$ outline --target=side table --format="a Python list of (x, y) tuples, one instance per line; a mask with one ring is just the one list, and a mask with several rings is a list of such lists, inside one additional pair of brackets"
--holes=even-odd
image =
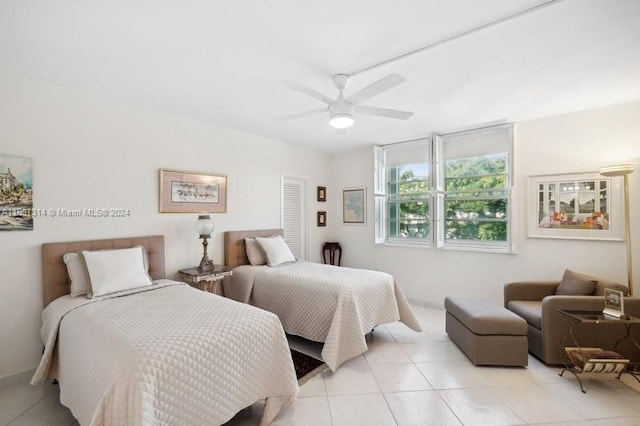
[[(625, 318), (618, 318), (605, 315), (599, 311), (583, 311), (559, 310), (558, 312), (566, 316), (569, 326), (569, 333), (573, 346), (566, 346), (562, 348), (566, 358), (565, 366), (559, 374), (561, 377), (566, 370), (576, 377), (582, 393), (586, 393), (578, 375), (582, 373), (614, 373), (618, 380), (623, 373), (628, 373), (640, 383), (639, 361), (633, 362), (629, 359), (625, 358), (615, 351), (620, 343), (627, 340), (640, 350), (640, 344), (634, 337), (632, 333), (633, 327), (640, 325), (640, 318), (629, 316)], [(607, 350), (600, 348), (581, 347), (574, 336), (573, 329), (576, 324), (590, 324), (596, 326), (600, 324), (619, 324), (624, 326), (625, 333), (615, 344), (613, 350)]]
[(179, 273), (181, 279), (190, 285), (201, 290), (220, 295), (223, 295), (222, 287), (220, 285), (224, 278), (232, 275), (232, 269), (224, 265), (215, 265), (213, 269), (203, 270), (195, 267), (187, 269), (180, 270)]

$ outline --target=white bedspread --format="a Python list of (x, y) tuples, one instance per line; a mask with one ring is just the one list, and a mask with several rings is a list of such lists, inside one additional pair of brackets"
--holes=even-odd
[(243, 265), (235, 268), (230, 285), (225, 287), (225, 294), (240, 301), (247, 302), (278, 315), (286, 332), (319, 342), (324, 342), (322, 358), (334, 372), (343, 362), (367, 351), (365, 334), (379, 324), (401, 321), (414, 330), (422, 331), (404, 295), (392, 276), (382, 272), (334, 266), (301, 261), (276, 267)]
[(267, 398), (262, 423), (269, 424), (280, 410), (296, 398), (298, 387), (290, 353), (281, 324), (275, 315), (247, 305), (197, 290), (173, 281), (161, 280), (156, 284), (124, 296), (93, 299), (62, 297), (52, 302), (43, 312), (42, 334), (46, 349), (40, 364), (32, 380), (33, 385), (55, 376), (60, 381), (60, 401), (69, 408), (82, 425), (217, 425), (225, 422), (241, 409), (263, 398)]

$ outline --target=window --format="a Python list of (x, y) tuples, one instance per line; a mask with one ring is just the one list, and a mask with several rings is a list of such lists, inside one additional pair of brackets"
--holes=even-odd
[(376, 243), (395, 243), (416, 244), (449, 248), (512, 251), (510, 226), (511, 190), (511, 151), (512, 129), (510, 124), (456, 133), (439, 135), (419, 141), (376, 147)]
[(510, 178), (511, 126), (498, 126), (441, 136), (439, 142), (442, 146), (443, 167), (440, 171), (443, 177), (444, 221), (444, 246), (460, 246), (490, 248), (508, 248), (510, 240), (509, 230)]
[(376, 189), (376, 195), (380, 200), (380, 204), (384, 210), (380, 216), (384, 222), (386, 240), (399, 242), (409, 240), (415, 243), (428, 244), (430, 240), (430, 227), (431, 185), (429, 179), (429, 139), (396, 145), (386, 148), (382, 154), (384, 161), (381, 168), (382, 178), (380, 187)]

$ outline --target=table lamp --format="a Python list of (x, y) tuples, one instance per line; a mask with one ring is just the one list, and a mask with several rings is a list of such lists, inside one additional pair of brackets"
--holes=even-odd
[(212, 261), (208, 256), (207, 250), (208, 246), (208, 239), (211, 238), (211, 235), (214, 230), (214, 224), (210, 216), (211, 215), (199, 215), (195, 227), (197, 232), (202, 240), (203, 250), (203, 255), (200, 263), (198, 267), (199, 270), (210, 270), (214, 269), (214, 265)]

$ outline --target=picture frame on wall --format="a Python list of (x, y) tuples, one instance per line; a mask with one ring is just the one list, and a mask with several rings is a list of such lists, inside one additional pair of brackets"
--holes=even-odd
[(317, 226), (319, 227), (323, 227), (327, 226), (326, 215), (326, 211), (318, 211), (317, 214)]
[(534, 238), (548, 238), (623, 241), (624, 237), (623, 186), (622, 177), (606, 177), (594, 171), (584, 173), (573, 173), (530, 176), (528, 180), (527, 209), (527, 236)]
[(227, 213), (227, 176), (208, 173), (161, 169), (160, 174), (160, 213)]
[(324, 186), (318, 186), (317, 189), (317, 201), (320, 202), (326, 202), (326, 187)]
[(343, 223), (345, 224), (366, 225), (366, 187), (356, 187), (354, 188), (343, 188)]
[(33, 167), (31, 158), (18, 156), (0, 154), (0, 231), (29, 231), (33, 230)]

